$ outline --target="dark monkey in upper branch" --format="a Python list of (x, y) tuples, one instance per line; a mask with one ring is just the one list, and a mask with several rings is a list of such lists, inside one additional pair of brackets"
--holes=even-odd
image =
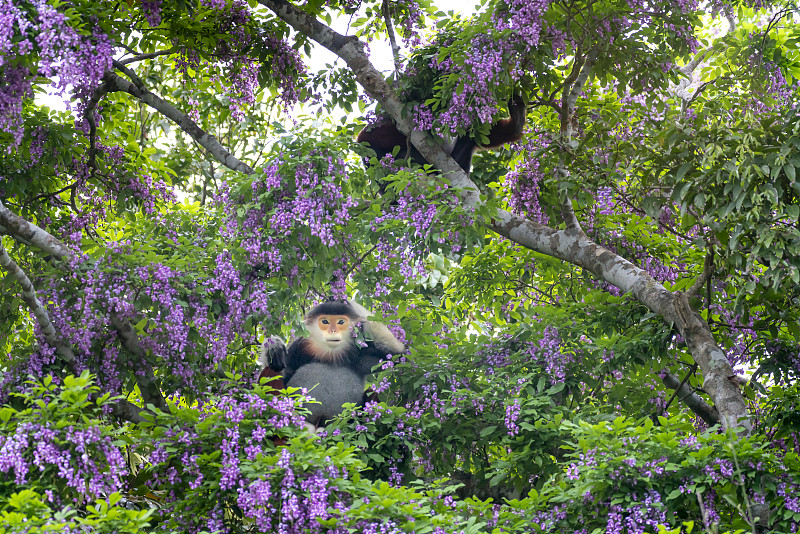
[[(472, 156), (476, 150), (492, 149), (497, 148), (507, 143), (521, 139), (526, 117), (526, 105), (520, 97), (514, 97), (508, 103), (509, 117), (498, 121), (493, 124), (488, 135), (488, 143), (484, 145), (479, 143), (470, 136), (460, 136), (454, 139), (446, 140), (442, 146), (443, 150), (454, 159), (459, 166), (469, 175), (471, 170)], [(407, 158), (410, 148), (411, 159), (420, 165), (424, 165), (428, 163), (419, 152), (409, 141), (406, 135), (399, 131), (394, 120), (385, 116), (380, 118), (378, 122), (362, 129), (357, 138), (357, 142), (365, 144), (374, 150), (379, 160), (388, 154), (392, 153), (395, 147), (400, 147), (396, 157), (400, 159)]]
[[(275, 376), (275, 372), (280, 372), (286, 387), (306, 388), (319, 404), (310, 403), (306, 407), (312, 412), (307, 419), (314, 427), (339, 414), (344, 403), (363, 404), (366, 400), (364, 391), (366, 378), (374, 366), (391, 354), (400, 354), (406, 349), (384, 324), (368, 320), (369, 313), (362, 306), (350, 301), (327, 301), (313, 308), (303, 319), (310, 336), (295, 339), (286, 350), (282, 343), (274, 344), (263, 350), (260, 362), (263, 367), (260, 377)], [(357, 344), (352, 332), (358, 323), (362, 323), (362, 328), (368, 339), (364, 347)]]

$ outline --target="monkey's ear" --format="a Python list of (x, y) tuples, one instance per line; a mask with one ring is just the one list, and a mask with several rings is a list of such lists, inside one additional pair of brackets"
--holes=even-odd
[(259, 363), (262, 367), (262, 371), (267, 368), (277, 372), (281, 371), (286, 367), (287, 355), (286, 345), (280, 337), (276, 336), (272, 336), (263, 343), (261, 354), (259, 358)]

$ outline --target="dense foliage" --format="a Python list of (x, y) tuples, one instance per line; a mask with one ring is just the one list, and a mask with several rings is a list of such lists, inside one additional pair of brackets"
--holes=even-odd
[[(800, 523), (800, 390), (800, 198), (799, 29), (793, 5), (762, 2), (484, 0), (472, 14), (444, 13), (427, 0), (317, 0), (296, 6), (284, 0), (87, 1), (0, 0), (0, 528), (5, 532), (577, 532), (796, 532)], [(354, 298), (375, 312), (409, 348), (377, 368), (372, 386), (381, 401), (350, 409), (314, 437), (302, 427), (305, 394), (255, 383), (257, 354), (270, 336), (299, 337), (304, 310), (329, 296)], [(470, 136), (482, 144), (513, 98), (528, 104), (523, 140), (499, 150), (476, 152), (471, 175), (443, 166), (444, 174), (389, 155), (381, 161), (354, 136), (377, 115), (392, 115), (424, 154), (454, 136)], [(364, 46), (396, 59), (388, 86), (369, 64)], [(339, 57), (323, 67), (323, 45)]]

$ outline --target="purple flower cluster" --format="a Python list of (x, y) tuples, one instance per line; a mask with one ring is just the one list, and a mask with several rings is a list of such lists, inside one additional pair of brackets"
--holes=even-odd
[(765, 78), (762, 82), (765, 86), (763, 90), (755, 93), (751, 99), (752, 110), (755, 116), (770, 116), (776, 113), (781, 114), (784, 110), (793, 105), (798, 86), (800, 86), (800, 82), (795, 82), (792, 86), (787, 82), (779, 65), (771, 61), (763, 59), (759, 53), (748, 62), (762, 71)]
[(495, 344), (487, 344), (481, 349), (480, 354), (484, 360), (486, 365), (487, 373), (494, 374), (500, 369), (504, 368), (512, 363), (512, 353), (510, 348), (506, 346), (499, 346)]
[(716, 458), (702, 468), (704, 472), (714, 483), (724, 480), (732, 480), (734, 473), (734, 465), (731, 460)]
[(518, 420), (520, 413), (520, 404), (518, 399), (512, 403), (505, 406), (505, 418), (504, 420), (509, 436), (514, 436), (518, 434), (520, 429), (516, 422)]
[(561, 343), (558, 331), (555, 327), (548, 326), (544, 329), (542, 337), (539, 341), (530, 344), (528, 352), (533, 360), (543, 364), (546, 372), (552, 382), (556, 383), (565, 381), (567, 366), (575, 361), (575, 354), (565, 353), (561, 352)]
[[(641, 534), (658, 531), (660, 525), (668, 526), (666, 514), (661, 501), (661, 495), (656, 491), (651, 489), (646, 491), (644, 499), (632, 505), (622, 506), (614, 504), (610, 506), (610, 511), (607, 518), (606, 532), (617, 534)], [(634, 500), (638, 500), (637, 494), (633, 495)]]
[[(222, 233), (227, 238), (241, 242), (241, 246), (247, 254), (246, 263), (266, 270), (267, 274), (289, 271), (301, 261), (310, 259), (307, 251), (313, 244), (326, 246), (335, 251), (336, 247), (349, 243), (347, 236), (343, 229), (351, 218), (349, 210), (358, 204), (355, 199), (344, 195), (339, 184), (349, 179), (345, 162), (325, 152), (312, 150), (311, 154), (305, 155), (296, 152), (279, 155), (274, 161), (266, 166), (262, 175), (254, 179), (247, 194), (242, 196), (232, 195), (228, 187), (224, 187), (217, 200), (226, 218)], [(341, 264), (335, 275), (334, 291), (342, 293), (347, 262), (340, 260)]]
[(796, 514), (800, 513), (800, 484), (781, 483), (778, 487), (777, 492), (778, 495), (784, 498), (784, 505), (786, 509)]
[[(319, 521), (333, 517), (331, 505), (341, 506), (347, 498), (332, 482), (347, 478), (347, 473), (328, 458), (319, 466), (309, 466), (307, 458), (297, 456), (288, 448), (275, 449), (273, 438), (300, 432), (304, 419), (296, 413), (294, 400), (279, 396), (264, 398), (243, 389), (221, 397), (215, 405), (197, 408), (195, 427), (170, 425), (163, 433), (150, 456), (153, 474), (150, 484), (154, 490), (168, 489), (163, 516), (171, 525), (180, 525), (182, 530), (190, 532), (219, 529), (227, 531), (223, 519), (229, 506), (234, 505), (262, 532), (283, 532), (289, 534), (321, 531)], [(183, 487), (198, 491), (215, 491), (215, 499), (193, 498), (191, 494), (183, 494)], [(218, 461), (213, 460), (217, 449), (221, 454)]]
[(103, 432), (100, 427), (68, 424), (57, 424), (47, 421), (42, 423), (24, 422), (18, 425), (13, 435), (0, 434), (0, 472), (19, 485), (27, 485), (43, 478), (54, 484), (64, 484), (78, 494), (95, 499), (123, 489), (123, 481), (127, 474), (126, 462), (119, 448), (114, 444), (115, 438)]
[(550, 0), (506, 0), (507, 11), (498, 11), (493, 16), (493, 21), (498, 31), (510, 31), (513, 35), (515, 40), (525, 43), (528, 47), (533, 48), (539, 44), (543, 27), (547, 26), (543, 18), (550, 5)]
[(82, 102), (77, 111), (98, 86), (105, 71), (111, 68), (113, 50), (110, 39), (96, 28), (91, 36), (80, 35), (72, 26), (73, 21), (63, 12), (43, 0), (33, 2), (32, 16), (26, 11), (19, 9), (12, 0), (1, 0), (0, 5), (0, 87), (0, 130), (11, 134), (13, 138), (10, 150), (19, 145), (22, 139), (23, 129), (21, 117), (23, 99), (32, 97), (32, 83), (37, 76), (55, 80), (55, 88), (62, 93), (69, 88)]
[[(566, 471), (567, 478), (571, 480), (578, 480), (582, 471), (589, 471), (595, 468), (598, 464), (598, 460), (596, 457), (597, 450), (596, 448), (590, 449), (579, 455), (579, 460), (570, 464)], [(605, 451), (599, 454), (605, 455)]]
[(703, 515), (704, 527), (708, 530), (716, 530), (714, 526), (720, 522), (720, 515), (717, 510), (716, 501), (717, 496), (716, 492), (713, 488), (707, 490), (703, 495)]
[(32, 79), (30, 68), (24, 64), (9, 63), (9, 59), (18, 56), (25, 56), (33, 49), (33, 42), (29, 39), (17, 39), (16, 35), (24, 35), (33, 24), (15, 4), (13, 0), (1, 0), (0, 5), (0, 131), (12, 134), (14, 140), (11, 146), (17, 146), (22, 142), (23, 129), (21, 125), (22, 103), (24, 99), (29, 98), (33, 95), (31, 84)]
[[(31, 77), (29, 68), (23, 65), (15, 66), (6, 64), (0, 66), (0, 131), (11, 134), (13, 139), (7, 150), (11, 151), (22, 142), (24, 131), (21, 118), (22, 114), (22, 104), (25, 99), (34, 96), (31, 84)], [(0, 25), (5, 24), (0, 18)]]
[[(502, 74), (508, 70), (507, 57), (508, 51), (490, 40), (488, 36), (476, 35), (474, 46), (468, 52), (464, 62), (466, 73), (469, 73), (468, 88), (453, 95), (448, 108), (438, 117), (439, 125), (437, 130), (441, 133), (454, 136), (471, 127), (476, 122), (491, 124), (499, 113), (499, 108), (495, 93), (502, 79)], [(445, 71), (450, 63), (439, 64), (434, 57), (431, 66)]]
[[(445, 81), (441, 95), (445, 107), (432, 121), (429, 113), (420, 113), (420, 108), (415, 109), (415, 118), (417, 123), (441, 136), (455, 136), (471, 131), (479, 124), (490, 125), (502, 111), (498, 98), (503, 88), (521, 78), (523, 58), (538, 46), (539, 29), (542, 25), (541, 17), (548, 4), (532, 3), (519, 1), (497, 16), (493, 26), (487, 26), (487, 31), (473, 34), (471, 40), (455, 50), (453, 38), (450, 34), (438, 36), (435, 41), (422, 48), (438, 50), (449, 47), (455, 51), (450, 55), (442, 55), (435, 52), (419, 54), (423, 64), (410, 64), (405, 75), (409, 80), (419, 76), (433, 76)], [(409, 99), (421, 98), (423, 102), (432, 95), (408, 94)], [(419, 84), (409, 83), (411, 91), (418, 89)]]
[(148, 24), (152, 27), (158, 27), (161, 23), (161, 8), (162, 0), (142, 0), (141, 6)]
[[(549, 219), (539, 201), (540, 195), (540, 184), (544, 181), (545, 175), (539, 159), (526, 158), (505, 176), (505, 188), (510, 192), (509, 205), (515, 213), (522, 215), (535, 222), (545, 225), (549, 223)], [(533, 153), (550, 143), (551, 139), (550, 135), (545, 132), (538, 132), (538, 135), (529, 135), (526, 139), (524, 146), (514, 148), (529, 153)]]
[[(245, 116), (244, 108), (255, 103), (255, 97), (259, 87), (259, 72), (267, 72), (280, 90), (280, 97), (286, 108), (299, 100), (299, 90), (297, 84), (302, 78), (305, 68), (298, 53), (281, 38), (270, 34), (261, 34), (253, 29), (254, 20), (245, 1), (241, 0), (226, 2), (219, 0), (204, 0), (200, 3), (212, 10), (217, 32), (226, 34), (226, 38), (217, 41), (216, 48), (211, 53), (222, 73), (212, 77), (212, 81), (219, 83), (230, 102), (229, 107), (234, 118), (241, 121)], [(262, 62), (258, 55), (270, 57), (267, 61)], [(201, 61), (195, 56), (194, 62)]]

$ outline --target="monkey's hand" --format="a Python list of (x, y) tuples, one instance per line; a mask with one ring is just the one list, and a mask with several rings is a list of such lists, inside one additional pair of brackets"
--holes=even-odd
[(371, 340), (375, 347), (379, 350), (387, 354), (401, 354), (406, 351), (404, 346), (384, 324), (372, 321), (367, 321), (363, 326), (366, 334)]

